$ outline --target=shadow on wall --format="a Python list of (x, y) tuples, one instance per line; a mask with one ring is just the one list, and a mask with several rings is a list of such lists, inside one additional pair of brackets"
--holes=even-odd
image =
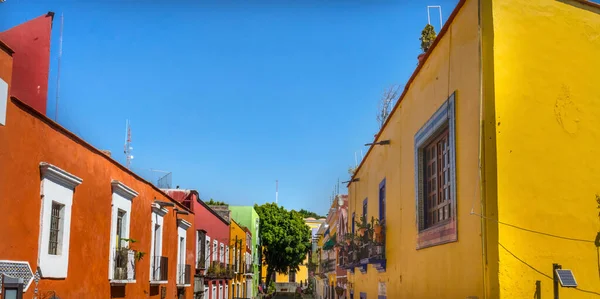
[(124, 284), (121, 286), (111, 286), (111, 298), (124, 298), (126, 293)]
[(151, 285), (149, 290), (150, 296), (154, 296), (159, 295), (160, 290), (158, 285)]

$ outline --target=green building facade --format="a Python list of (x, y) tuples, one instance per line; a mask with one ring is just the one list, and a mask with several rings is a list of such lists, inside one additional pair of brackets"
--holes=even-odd
[(257, 213), (252, 206), (229, 206), (231, 213), (231, 217), (238, 223), (246, 227), (251, 231), (252, 235), (252, 249), (253, 271), (254, 274), (252, 280), (253, 297), (258, 297), (258, 288), (260, 275), (259, 268), (261, 259), (259, 253), (260, 240), (259, 237), (259, 217)]

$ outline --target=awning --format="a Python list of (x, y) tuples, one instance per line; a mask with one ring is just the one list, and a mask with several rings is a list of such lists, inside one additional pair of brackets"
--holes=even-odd
[(323, 250), (331, 250), (336, 244), (337, 235), (335, 232), (334, 235), (328, 240), (327, 240), (323, 246)]

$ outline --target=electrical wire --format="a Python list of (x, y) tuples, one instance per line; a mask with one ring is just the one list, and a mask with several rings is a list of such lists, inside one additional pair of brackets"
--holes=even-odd
[(471, 215), (475, 215), (485, 219), (493, 221), (503, 225), (509, 226), (518, 229), (529, 232), (538, 234), (566, 240), (576, 241), (590, 243), (595, 243), (595, 241), (576, 238), (566, 237), (538, 231), (520, 227), (515, 225), (503, 222), (496, 219), (491, 218), (475, 213), (472, 209), (471, 214)]
[[(505, 247), (504, 245), (499, 242), (498, 243), (501, 248), (502, 246), (502, 248), (516, 259), (536, 272), (540, 274), (549, 279), (554, 280), (554, 278), (548, 275), (537, 269), (523, 260), (517, 256), (512, 252)], [(591, 291), (582, 289), (576, 287), (575, 290), (586, 293), (593, 294), (600, 296), (600, 293), (598, 292)]]

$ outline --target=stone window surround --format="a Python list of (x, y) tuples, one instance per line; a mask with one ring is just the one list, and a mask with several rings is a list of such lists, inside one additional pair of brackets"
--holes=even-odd
[[(126, 214), (123, 238), (130, 238), (131, 208), (132, 199), (138, 196), (138, 193), (129, 187), (116, 180), (111, 180), (112, 192), (111, 223), (111, 228), (109, 253), (109, 270), (108, 277), (112, 282), (114, 275), (114, 259), (115, 249), (117, 248), (116, 239), (117, 219), (119, 210), (125, 211)], [(135, 283), (135, 280), (125, 282)]]
[[(177, 264), (180, 264), (185, 265), (187, 262), (187, 251), (186, 253), (187, 247), (187, 230), (192, 226), (191, 223), (183, 219), (177, 219), (178, 229), (178, 240), (177, 257), (178, 261)], [(180, 239), (183, 239), (183, 247), (182, 249), (180, 243)], [(182, 256), (184, 260), (182, 261), (179, 260)], [(186, 284), (183, 286), (190, 286), (190, 284)], [(178, 284), (180, 280), (178, 279)], [(183, 256), (182, 254), (183, 251)]]
[[(73, 197), (75, 188), (82, 183), (82, 179), (75, 176), (51, 164), (42, 161), (39, 166), (41, 174), (41, 185), (40, 192), (41, 198), (40, 221), (38, 252), (38, 259), (37, 263), (43, 278), (66, 278), (68, 272), (69, 250)], [(62, 229), (59, 233), (58, 255), (49, 254), (48, 249), (50, 238), (50, 230), (51, 210), (53, 201), (64, 206), (61, 211), (62, 217), (60, 225)]]
[[(457, 204), (456, 189), (456, 153), (455, 94), (454, 92), (419, 130), (415, 135), (414, 139), (415, 147), (415, 185), (416, 207), (416, 216), (418, 233), (417, 238), (417, 249), (422, 249), (434, 246), (457, 241), (457, 225), (456, 208)], [(447, 128), (449, 131), (451, 174), (452, 195), (451, 210), (452, 215), (450, 219), (432, 227), (425, 228), (424, 214), (423, 173), (423, 158), (422, 149), (441, 132)]]
[[(151, 223), (151, 231), (150, 266), (150, 273), (152, 273), (152, 269), (155, 265), (152, 264), (156, 262), (155, 256), (162, 256), (162, 251), (164, 235), (164, 217), (168, 211), (168, 210), (155, 203), (152, 204)], [(155, 228), (156, 224), (160, 226), (160, 232), (159, 236), (161, 239), (159, 243), (160, 244), (159, 248), (155, 248), (156, 241), (155, 240)], [(165, 281), (159, 283), (167, 283)]]

